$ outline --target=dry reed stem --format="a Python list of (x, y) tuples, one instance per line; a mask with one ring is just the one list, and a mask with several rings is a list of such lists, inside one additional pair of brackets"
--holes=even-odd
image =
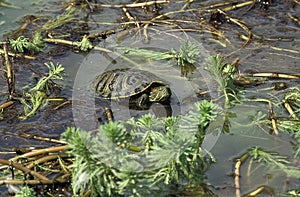
[(272, 197), (274, 196), (274, 192), (273, 192), (272, 188), (271, 188), (267, 186), (264, 185), (257, 188), (257, 189), (247, 194), (243, 195), (243, 197), (254, 197), (258, 195), (264, 191), (267, 191), (271, 196)]
[(0, 111), (10, 106), (14, 103), (13, 101), (9, 101), (7, 102), (6, 102), (0, 105)]
[(93, 6), (98, 7), (115, 8), (130, 8), (147, 7), (153, 5), (163, 4), (167, 4), (171, 1), (167, 0), (159, 0), (155, 1), (151, 1), (139, 3), (125, 4), (124, 5), (120, 4), (114, 4), (116, 5), (108, 4), (92, 4)]
[(26, 159), (30, 157), (46, 154), (57, 152), (63, 151), (67, 150), (68, 146), (66, 145), (64, 146), (53, 147), (42, 149), (34, 150), (30, 152), (26, 153), (22, 155), (17, 156), (9, 160), (12, 161), (16, 161), (20, 159)]
[(9, 97), (11, 98), (15, 90), (14, 77), (14, 70), (13, 66), (10, 61), (9, 58), (7, 46), (8, 45), (4, 44), (4, 54), (6, 69), (6, 74), (8, 82), (8, 87)]
[[(7, 52), (9, 56), (15, 57), (28, 59), (31, 60), (35, 60), (36, 58), (37, 57), (31, 56), (20, 54), (13, 53), (11, 52)], [(0, 54), (5, 54), (5, 51), (2, 49), (0, 49)]]
[(272, 127), (275, 135), (277, 136), (279, 135), (279, 131), (278, 131), (276, 123), (276, 119), (274, 117), (274, 113), (275, 115), (273, 108), (272, 102), (268, 102), (269, 106), (269, 117), (271, 121)]
[(71, 156), (67, 155), (63, 155), (53, 154), (55, 155), (50, 155), (42, 157), (33, 161), (25, 167), (29, 169), (30, 169), (34, 167), (36, 165), (37, 165), (50, 161), (60, 158), (67, 158)]
[(25, 173), (25, 174), (29, 174), (43, 181), (52, 181), (46, 177), (35, 171), (33, 171), (18, 163), (15, 163), (15, 162), (2, 159), (0, 159), (0, 163), (3, 165), (6, 165), (17, 169)]
[(55, 182), (51, 180), (0, 180), (0, 185), (37, 185), (42, 184), (46, 185), (47, 183), (47, 185), (52, 184)]
[(236, 193), (236, 197), (240, 197), (241, 196), (240, 189), (240, 185), (239, 181), (240, 173), (239, 174), (240, 167), (242, 163), (240, 159), (237, 159), (235, 166), (234, 175), (235, 189)]
[(282, 105), (283, 104), (285, 108), (292, 117), (293, 118), (298, 121), (300, 121), (300, 118), (298, 117), (297, 116), (293, 109), (292, 108), (287, 100), (283, 99), (282, 101)]

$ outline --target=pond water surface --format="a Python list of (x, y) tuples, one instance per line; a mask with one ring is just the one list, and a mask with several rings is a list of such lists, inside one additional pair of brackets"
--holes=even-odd
[[(268, 72), (295, 74), (300, 74), (300, 26), (288, 16), (300, 17), (300, 5), (292, 1), (274, 1), (268, 8), (264, 8), (257, 4), (253, 7), (247, 6), (227, 12), (235, 21), (221, 23), (219, 28), (223, 35), (215, 36), (203, 23), (209, 21), (211, 12), (199, 12), (201, 8), (223, 1), (191, 1), (190, 11), (166, 16), (166, 23), (154, 22), (153, 36), (148, 43), (141, 39), (144, 32), (138, 31), (132, 35), (120, 39), (114, 35), (108, 35), (106, 39), (100, 39), (99, 46), (119, 50), (119, 46), (134, 47), (159, 50), (168, 50), (173, 49), (178, 51), (181, 43), (188, 39), (200, 46), (202, 59), (199, 63), (199, 67), (191, 72), (185, 73), (179, 68), (166, 61), (158, 62), (146, 61), (142, 58), (134, 59), (139, 65), (143, 64), (143, 69), (151, 72), (168, 82), (173, 93), (170, 104), (173, 115), (184, 114), (192, 107), (194, 102), (201, 99), (199, 95), (206, 90), (211, 91), (211, 97), (215, 96), (215, 88), (201, 64), (205, 64), (208, 56), (219, 53), (223, 56), (229, 56), (226, 60), (230, 62), (239, 57), (239, 68), (241, 73), (258, 72)], [(18, 147), (48, 147), (51, 143), (21, 137), (23, 133), (47, 137), (57, 138), (68, 126), (78, 126), (87, 130), (93, 130), (106, 121), (103, 107), (97, 108), (97, 115), (89, 109), (95, 108), (93, 95), (88, 88), (96, 76), (104, 71), (127, 67), (128, 62), (117, 55), (106, 56), (104, 53), (94, 50), (89, 53), (79, 53), (76, 49), (66, 46), (57, 46), (50, 43), (41, 58), (34, 60), (14, 60), (16, 72), (16, 89), (20, 94), (24, 86), (33, 81), (35, 77), (48, 71), (42, 64), (48, 61), (60, 62), (65, 68), (64, 82), (58, 82), (61, 87), (59, 95), (73, 101), (73, 105), (67, 105), (58, 110), (53, 109), (56, 104), (51, 104), (26, 120), (21, 120), (17, 117), (22, 113), (23, 107), (17, 102), (6, 110), (2, 120), (0, 118), (0, 158), (8, 159), (14, 155), (13, 148)], [(299, 167), (299, 156), (294, 158), (293, 144), (295, 140), (291, 134), (282, 133), (278, 136), (269, 133), (269, 128), (255, 124), (252, 121), (259, 111), (268, 115), (268, 104), (263, 102), (254, 102), (250, 101), (234, 106), (227, 110), (235, 116), (229, 118), (230, 126), (229, 133), (222, 133), (210, 150), (215, 157), (217, 162), (207, 171), (207, 181), (211, 186), (213, 192), (220, 196), (235, 196), (234, 180), (232, 174), (236, 159), (253, 147), (258, 146), (267, 151), (276, 152), (287, 157)], [(30, 28), (41, 25), (42, 18), (48, 19), (55, 18), (66, 4), (62, 1), (24, 1), (12, 0), (7, 3), (13, 7), (0, 6), (0, 37), (3, 42), (10, 33), (20, 28), (28, 16), (40, 18), (37, 23), (32, 25), (26, 33), (30, 32)], [(249, 192), (262, 185), (266, 185), (273, 189), (276, 196), (284, 196), (289, 189), (299, 189), (300, 177), (290, 177), (277, 169), (270, 169), (260, 164), (253, 167), (249, 162), (242, 165), (241, 174), (241, 190), (242, 194)], [(111, 30), (119, 30), (126, 17), (121, 8), (115, 8), (97, 7), (90, 13), (83, 11), (73, 19), (78, 21), (77, 25), (72, 24), (59, 32), (63, 36), (64, 32), (68, 38), (76, 38), (72, 33), (71, 28), (80, 33), (81, 29), (91, 34)], [(256, 98), (275, 99), (279, 102), (285, 90), (260, 91), (261, 89), (272, 87), (275, 82), (286, 82), (288, 87), (299, 86), (299, 81), (295, 80), (277, 79), (272, 78), (264, 85), (244, 87), (247, 92), (244, 96), (248, 98)], [(177, 1), (141, 12), (137, 9), (133, 9), (129, 12), (143, 22), (158, 14), (153, 9), (159, 9), (160, 13), (166, 13), (180, 9), (185, 5), (185, 1)], [(116, 120), (126, 120), (133, 116), (138, 116), (142, 113), (154, 113), (152, 109), (142, 112), (131, 110), (118, 106), (112, 106)], [(7, 100), (7, 86), (3, 62), (0, 71), (0, 105)], [(197, 29), (198, 32), (192, 31), (185, 34), (171, 32), (160, 34), (168, 29), (179, 29), (175, 24), (176, 20), (191, 21), (179, 23), (181, 28)], [(288, 117), (287, 113), (277, 106), (275, 112), (277, 116)], [(252, 31), (251, 41), (247, 46), (242, 47), (249, 32)], [(114, 1), (114, 4), (132, 3), (132, 1)], [(96, 3), (109, 4), (111, 1), (100, 1)], [(222, 127), (222, 121), (218, 127)]]

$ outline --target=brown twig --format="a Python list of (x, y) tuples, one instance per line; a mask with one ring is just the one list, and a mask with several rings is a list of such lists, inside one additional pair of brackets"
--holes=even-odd
[(240, 168), (241, 166), (249, 156), (249, 155), (250, 154), (246, 153), (241, 156), (241, 157), (236, 160), (236, 162), (234, 170), (234, 179), (235, 185), (236, 197), (240, 197), (241, 196), (240, 189), (240, 184), (239, 180), (240, 174)]
[(240, 175), (239, 171), (241, 164), (242, 164), (240, 159), (237, 159), (237, 161), (235, 165), (234, 175), (235, 185), (236, 197), (240, 197), (241, 195), (240, 190), (240, 186), (239, 179)]
[(233, 19), (235, 18), (230, 17), (222, 10), (218, 10), (218, 12), (222, 13), (226, 18), (228, 20), (235, 24), (241, 28), (245, 31), (246, 31), (248, 35), (246, 41), (239, 49), (241, 49), (245, 47), (251, 42), (252, 34), (251, 30), (244, 24), (240, 21), (237, 19)]
[(18, 135), (21, 137), (23, 137), (29, 139), (33, 139), (43, 141), (52, 142), (62, 144), (66, 144), (66, 142), (60, 140), (52, 139), (54, 138), (43, 137), (39, 136), (26, 133), (22, 133)]
[[(35, 57), (26, 55), (13, 53), (11, 52), (7, 52), (9, 56), (21, 58), (30, 59), (30, 60), (34, 60), (37, 58)], [(0, 54), (5, 54), (5, 51), (2, 49), (0, 49)]]
[(132, 8), (143, 7), (147, 7), (152, 5), (163, 4), (167, 4), (171, 1), (167, 0), (159, 0), (155, 1), (151, 1), (140, 3), (124, 4), (125, 5), (117, 4), (114, 5), (110, 4), (93, 4), (93, 6), (98, 7), (116, 8)]
[(276, 123), (276, 119), (274, 117), (274, 112), (272, 102), (268, 102), (269, 106), (269, 117), (271, 121), (272, 126), (274, 133), (274, 134), (278, 136), (279, 135), (279, 131), (278, 131)]
[(57, 110), (61, 108), (66, 106), (67, 105), (71, 104), (72, 102), (68, 100), (69, 101), (66, 101), (60, 104), (55, 107), (54, 106), (54, 110)]
[(10, 106), (14, 103), (13, 101), (9, 101), (7, 102), (6, 102), (0, 105), (0, 111)]
[(7, 78), (8, 86), (9, 97), (11, 98), (15, 90), (14, 79), (14, 70), (13, 66), (10, 61), (9, 58), (7, 46), (8, 45), (4, 44), (4, 54), (6, 69), (6, 74)]
[[(0, 180), (0, 185), (13, 185), (11, 184), (18, 185), (34, 185), (45, 184), (43, 185), (47, 184), (50, 185), (48, 184), (52, 184), (55, 182), (51, 180)], [(68, 181), (67, 179), (66, 181)]]
[(0, 163), (4, 165), (10, 166), (24, 172), (25, 174), (29, 174), (43, 181), (49, 181), (51, 180), (46, 177), (37, 172), (31, 170), (18, 163), (15, 163), (15, 162), (2, 159), (0, 159)]
[(289, 103), (285, 98), (284, 100), (283, 98), (282, 103), (288, 112), (295, 120), (300, 121), (300, 119), (296, 114), (292, 108)]
[(243, 195), (243, 197), (254, 197), (258, 195), (264, 191), (264, 190), (268, 192), (271, 196), (274, 196), (274, 193), (273, 189), (267, 186), (264, 185), (257, 188), (257, 189), (247, 194)]
[(51, 155), (45, 156), (35, 160), (26, 166), (29, 169), (33, 168), (36, 164), (37, 165), (50, 161), (60, 158), (67, 158), (71, 156), (69, 155), (62, 155), (55, 154)]
[(135, 17), (133, 17), (127, 9), (128, 8), (123, 7), (122, 10), (123, 11), (130, 22), (134, 22), (137, 28), (140, 29), (140, 27), (139, 23)]
[(255, 73), (251, 74), (247, 74), (247, 76), (260, 77), (266, 77), (275, 78), (290, 79), (299, 79), (299, 77), (294, 75), (285, 74), (279, 73)]
[(300, 25), (300, 20), (294, 16), (292, 16), (289, 12), (288, 15), (293, 21), (299, 25)]
[(300, 5), (300, 1), (296, 0), (294, 0), (295, 3), (299, 5)]
[(119, 31), (115, 30), (107, 30), (105, 31), (104, 31), (88, 35), (87, 38), (90, 39), (94, 39), (100, 37), (108, 37), (106, 36), (114, 34)]
[(35, 150), (24, 154), (22, 155), (17, 156), (9, 160), (13, 161), (17, 161), (19, 159), (27, 158), (39, 155), (51, 153), (56, 152), (63, 151), (67, 150), (68, 146), (66, 144), (65, 146), (61, 146), (48, 148)]
[[(44, 40), (45, 42), (56, 43), (64, 44), (68, 45), (73, 46), (73, 42), (71, 41), (61, 39), (45, 38)], [(113, 51), (100, 47), (96, 46), (98, 47), (94, 47), (95, 50), (97, 50), (105, 52), (111, 52)]]

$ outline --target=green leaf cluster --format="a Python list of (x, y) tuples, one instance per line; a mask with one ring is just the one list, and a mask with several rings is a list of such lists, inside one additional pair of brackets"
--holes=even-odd
[(300, 190), (293, 189), (295, 190), (291, 190), (287, 192), (287, 196), (290, 197), (299, 197), (300, 195)]
[(176, 57), (178, 64), (179, 65), (184, 66), (186, 63), (193, 64), (198, 61), (199, 61), (200, 57), (200, 52), (199, 47), (195, 44), (188, 42), (184, 42), (180, 47), (180, 52), (178, 53)]
[(239, 92), (237, 88), (234, 84), (234, 78), (236, 75), (238, 71), (236, 67), (234, 67), (225, 61), (224, 60), (220, 55), (215, 55), (208, 57), (208, 63), (206, 67), (205, 68), (211, 75), (213, 80), (217, 83), (218, 91), (221, 95), (225, 97), (226, 104), (230, 104), (231, 100), (231, 98), (233, 98), (238, 101), (239, 100), (236, 94)]
[(21, 187), (20, 191), (15, 194), (15, 197), (35, 197), (36, 195), (36, 194), (33, 188), (31, 188), (27, 186), (22, 186), (24, 187)]
[(298, 178), (300, 178), (300, 171), (299, 167), (295, 166), (295, 167), (291, 165), (290, 161), (288, 161), (288, 157), (277, 154), (279, 153), (273, 152), (267, 152), (258, 147), (256, 147), (251, 150), (248, 153), (251, 157), (259, 162), (268, 164), (268, 167), (272, 167), (274, 169), (279, 169), (285, 172), (288, 176)]
[(88, 51), (88, 50), (93, 48), (94, 47), (85, 34), (84, 36), (80, 42), (74, 42), (73, 45), (80, 48), (81, 51)]
[(30, 41), (30, 39), (24, 36), (21, 36), (16, 39), (17, 40), (11, 39), (10, 38), (10, 43), (15, 51), (17, 51), (23, 53), (25, 50), (32, 51), (36, 52), (43, 51), (43, 50), (45, 46), (44, 41), (43, 43), (42, 37), (40, 33), (36, 33), (33, 38), (33, 41)]
[(191, 186), (203, 183), (205, 171), (212, 162), (211, 154), (204, 156), (201, 144), (205, 135), (205, 130), (211, 121), (213, 121), (220, 112), (219, 108), (212, 103), (205, 100), (195, 104), (195, 109), (184, 115), (175, 117), (157, 118), (152, 115), (147, 114), (136, 120), (132, 119), (125, 121), (107, 123), (101, 126), (97, 133), (90, 133), (74, 128), (68, 128), (62, 135), (67, 142), (70, 149), (70, 154), (74, 155), (72, 183), (73, 191), (80, 196), (89, 189), (93, 196), (135, 196), (160, 195), (170, 193), (176, 188), (181, 189), (187, 186)]
[(41, 77), (38, 81), (36, 85), (28, 90), (26, 90), (25, 97), (20, 99), (21, 102), (24, 106), (24, 116), (19, 117), (24, 120), (28, 118), (29, 117), (33, 116), (38, 109), (42, 108), (48, 104), (48, 99), (47, 101), (48, 96), (55, 85), (52, 80), (63, 80), (62, 74), (64, 70), (63, 66), (60, 64), (56, 64), (56, 65), (52, 62), (48, 63), (45, 63), (49, 71), (48, 75), (46, 76)]
[(147, 58), (151, 58), (151, 59), (160, 61), (161, 60), (176, 60), (178, 65), (180, 66), (184, 66), (187, 64), (193, 64), (199, 60), (200, 58), (200, 51), (198, 46), (194, 44), (187, 41), (180, 46), (180, 52), (178, 52), (173, 49), (170, 50), (165, 52), (155, 51), (147, 49), (141, 49), (127, 48), (123, 49), (124, 54), (137, 57)]

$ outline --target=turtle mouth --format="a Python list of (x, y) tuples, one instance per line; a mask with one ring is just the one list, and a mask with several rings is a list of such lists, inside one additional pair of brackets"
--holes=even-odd
[(152, 88), (152, 89), (149, 96), (149, 101), (152, 102), (163, 102), (168, 101), (171, 95), (171, 92), (169, 88), (165, 86), (158, 86), (160, 87), (156, 87)]

